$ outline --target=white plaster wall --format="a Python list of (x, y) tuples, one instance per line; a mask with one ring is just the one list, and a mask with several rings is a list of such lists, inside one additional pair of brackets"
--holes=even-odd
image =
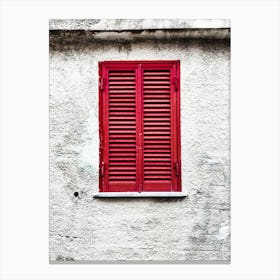
[(95, 31), (97, 30), (101, 31), (108, 30), (106, 31), (117, 30), (128, 30), (167, 29), (189, 29), (230, 28), (230, 19), (50, 19), (49, 24), (50, 30), (91, 30)]
[[(50, 56), (50, 261), (148, 261), (230, 261), (230, 255), (230, 76), (230, 49), (228, 40), (181, 39), (177, 40), (155, 40), (144, 42), (98, 42), (84, 43), (80, 41), (65, 45), (62, 38), (51, 43)], [(181, 60), (181, 110), (182, 174), (183, 189), (189, 196), (183, 199), (157, 198), (127, 198), (95, 199), (91, 196), (98, 190), (98, 61), (109, 60)], [(73, 192), (78, 192), (79, 196), (75, 197)], [(71, 36), (75, 37), (75, 31)]]

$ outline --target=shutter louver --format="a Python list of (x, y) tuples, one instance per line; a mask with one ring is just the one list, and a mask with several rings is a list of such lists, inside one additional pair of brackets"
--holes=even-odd
[(100, 62), (100, 97), (99, 106), (100, 122), (100, 192), (124, 192), (181, 191), (180, 162), (179, 93), (178, 77), (179, 73), (179, 61), (133, 61), (121, 62)]
[(113, 191), (118, 190), (122, 186), (127, 191), (135, 190), (136, 186), (136, 96), (135, 71), (114, 71), (109, 70), (108, 77), (108, 115), (109, 119), (108, 154), (108, 190)]
[(171, 113), (170, 90), (170, 70), (143, 70), (143, 96), (144, 104), (143, 108), (144, 118), (143, 122), (144, 132), (144, 183), (143, 187), (146, 191), (159, 189), (165, 191), (171, 190), (171, 170), (172, 166), (171, 157)]

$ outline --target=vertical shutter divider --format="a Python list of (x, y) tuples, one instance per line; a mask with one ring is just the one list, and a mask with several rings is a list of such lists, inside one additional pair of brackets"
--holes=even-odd
[(144, 108), (143, 87), (143, 75), (142, 64), (139, 65), (140, 71), (140, 126), (140, 144), (141, 148), (140, 161), (140, 183), (139, 188), (140, 186), (140, 192), (144, 191), (143, 190), (144, 178), (144, 140), (143, 142), (144, 133), (143, 129), (144, 123), (144, 111), (143, 106)]
[[(108, 191), (109, 171), (108, 173), (109, 161), (109, 88), (108, 84), (109, 78), (109, 70), (108, 68), (104, 68), (106, 69), (103, 77), (105, 81), (105, 83), (103, 83), (103, 92), (105, 103), (104, 105), (106, 114), (105, 115), (105, 123), (104, 128), (105, 126), (104, 137), (104, 145), (106, 148), (106, 150), (104, 154), (104, 179), (105, 185), (104, 187), (105, 191)], [(107, 84), (106, 82), (107, 80)]]
[(142, 115), (143, 108), (142, 101), (142, 72), (141, 74), (142, 69), (141, 64), (137, 64), (136, 75), (136, 163), (136, 181), (138, 192), (141, 192), (143, 187), (143, 151), (142, 136), (142, 122), (143, 124)]
[(102, 163), (104, 159), (104, 154), (103, 150), (104, 146), (103, 127), (103, 101), (102, 92), (100, 84), (100, 79), (104, 78), (103, 77), (103, 69), (102, 64), (103, 63), (99, 62), (99, 170), (99, 191), (102, 191), (104, 187), (104, 176), (101, 176), (101, 169)]
[(103, 131), (103, 161), (101, 165), (102, 166), (103, 166), (104, 173), (103, 178), (103, 191), (107, 191), (108, 185), (108, 170), (109, 154), (108, 156), (109, 151), (108, 147), (109, 139), (109, 110), (109, 98), (108, 85), (107, 83), (103, 81), (108, 81), (108, 70), (109, 69), (105, 68), (102, 75), (103, 88), (101, 91), (102, 98), (104, 102), (103, 105), (103, 124), (104, 128)]
[(176, 83), (177, 83), (176, 79), (177, 79), (176, 71), (176, 67), (174, 65), (171, 69), (170, 82), (170, 89), (171, 109), (171, 136), (172, 134), (171, 141), (172, 148), (171, 152), (172, 172), (171, 191), (175, 191), (173, 190), (177, 188), (177, 167), (178, 169), (177, 162), (177, 144), (176, 146), (177, 138), (176, 119), (177, 115), (176, 106), (176, 100), (177, 88)]
[(175, 191), (181, 191), (181, 126), (180, 122), (181, 118), (180, 113), (180, 61), (177, 61), (175, 68), (176, 77), (177, 81), (176, 98), (176, 124), (177, 129), (176, 133), (177, 137), (177, 154), (178, 170), (177, 183), (177, 187)]

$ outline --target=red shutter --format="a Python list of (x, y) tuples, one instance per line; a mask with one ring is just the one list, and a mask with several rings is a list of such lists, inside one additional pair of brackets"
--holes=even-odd
[(132, 62), (100, 62), (100, 173), (100, 191), (110, 192), (119, 191), (123, 192), (134, 191), (180, 191), (180, 167), (179, 90), (179, 62), (146, 61)]

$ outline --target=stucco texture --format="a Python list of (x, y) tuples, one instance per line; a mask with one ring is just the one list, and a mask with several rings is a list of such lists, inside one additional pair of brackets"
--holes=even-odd
[[(230, 262), (230, 44), (228, 39), (190, 38), (171, 39), (137, 40), (118, 41), (94, 40), (94, 33), (86, 32), (68, 31), (67, 36), (58, 32), (50, 33), (50, 54), (49, 59), (50, 77), (50, 129), (49, 133), (50, 141), (49, 248), (49, 257), (51, 262), (83, 261), (92, 262), (139, 262), (143, 261), (168, 262)], [(182, 198), (95, 198), (92, 195), (98, 191), (98, 147), (99, 143), (98, 126), (98, 60), (181, 60), (181, 131), (182, 185), (188, 197)]]

